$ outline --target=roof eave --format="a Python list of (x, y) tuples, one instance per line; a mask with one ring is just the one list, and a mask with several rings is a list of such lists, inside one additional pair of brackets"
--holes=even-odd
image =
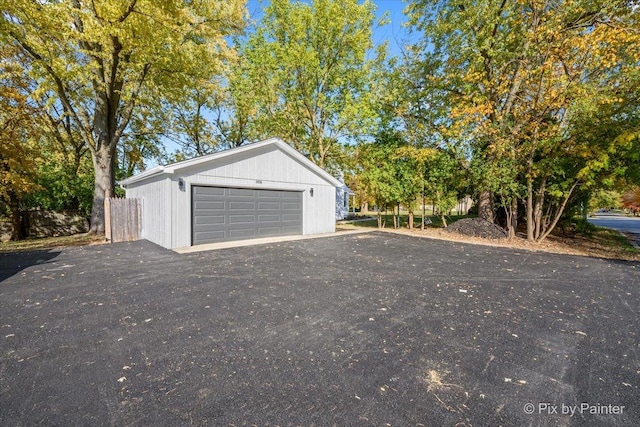
[(136, 175), (130, 177), (120, 181), (118, 181), (118, 184), (123, 187), (127, 186), (160, 174), (165, 173), (173, 173), (170, 171), (166, 171), (164, 166), (159, 165), (153, 168)]

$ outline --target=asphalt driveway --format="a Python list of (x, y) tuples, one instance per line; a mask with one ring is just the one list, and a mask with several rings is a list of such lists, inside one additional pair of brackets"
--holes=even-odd
[(238, 248), (181, 256), (144, 241), (0, 256), (0, 425), (216, 425), (392, 426), (579, 425), (640, 426), (640, 264), (518, 251), (375, 233)]

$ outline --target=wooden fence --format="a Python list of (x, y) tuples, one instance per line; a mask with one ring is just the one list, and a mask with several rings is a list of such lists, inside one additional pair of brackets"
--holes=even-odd
[(141, 199), (111, 198), (106, 197), (105, 200), (105, 237), (107, 241), (113, 243), (118, 242), (139, 240), (141, 232), (141, 215), (142, 203)]

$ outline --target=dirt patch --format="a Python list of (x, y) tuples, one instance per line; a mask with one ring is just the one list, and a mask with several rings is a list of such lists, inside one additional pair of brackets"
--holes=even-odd
[(100, 235), (95, 235), (87, 233), (68, 236), (41, 238), (29, 238), (25, 240), (17, 241), (0, 242), (0, 252), (11, 252), (50, 249), (55, 249), (67, 247), (105, 244), (104, 236)]

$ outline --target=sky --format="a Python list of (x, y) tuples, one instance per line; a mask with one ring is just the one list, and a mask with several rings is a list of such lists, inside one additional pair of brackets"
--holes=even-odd
[(377, 45), (385, 41), (388, 42), (389, 53), (393, 56), (398, 55), (401, 51), (411, 40), (415, 41), (416, 37), (414, 34), (413, 37), (405, 26), (407, 19), (403, 12), (407, 4), (401, 0), (375, 0), (373, 1), (377, 6), (376, 15), (378, 19), (382, 18), (386, 12), (388, 14), (390, 21), (387, 25), (374, 30), (374, 43)]

